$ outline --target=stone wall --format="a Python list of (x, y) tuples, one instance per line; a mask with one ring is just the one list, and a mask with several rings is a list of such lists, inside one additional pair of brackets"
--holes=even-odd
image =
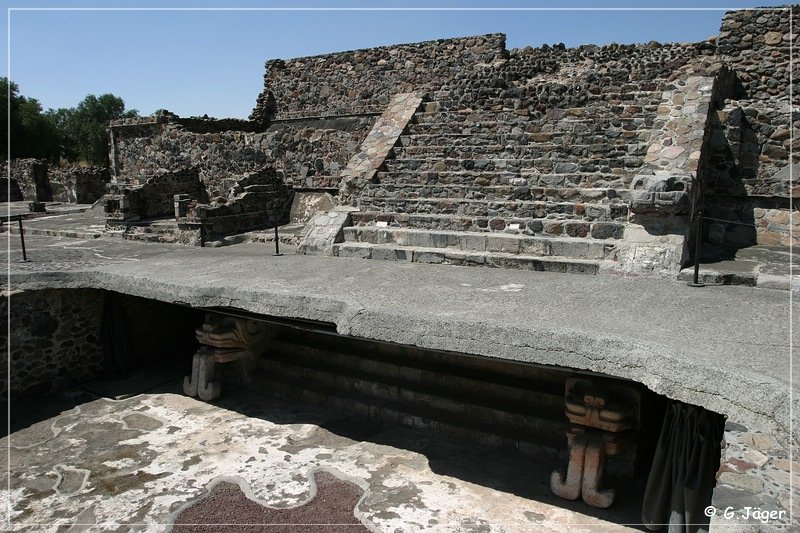
[[(9, 165), (11, 170), (12, 194), (10, 201), (51, 201), (67, 203), (93, 203), (104, 195), (106, 184), (110, 179), (109, 169), (99, 167), (51, 167), (46, 160), (30, 159), (13, 159), (9, 164), (4, 162), (0, 171), (0, 178), (7, 179)], [(5, 198), (5, 182), (3, 182), (3, 195)]]
[[(790, 13), (788, 7), (771, 9), (741, 10), (727, 12), (723, 18), (719, 34), (716, 40), (718, 51), (739, 75), (739, 79), (749, 98), (763, 100), (788, 96), (791, 36), (789, 32), (790, 24)], [(798, 65), (794, 64), (795, 71), (793, 78), (795, 95), (799, 94), (800, 84), (798, 77)], [(800, 20), (800, 11), (795, 5), (792, 23), (795, 31)], [(796, 31), (794, 45), (799, 44)]]
[(713, 52), (713, 48), (708, 43), (686, 44), (661, 44), (653, 42), (647, 45), (621, 45), (615, 44), (604, 46), (586, 45), (574, 48), (567, 48), (561, 45), (509, 50), (507, 61), (498, 61), (472, 75), (460, 76), (446, 86), (439, 97), (456, 102), (460, 108), (496, 110), (514, 110), (517, 115), (540, 118), (553, 109), (588, 108), (593, 116), (603, 115), (621, 118), (641, 110), (637, 109), (652, 103), (647, 100), (647, 93), (658, 91), (663, 84), (678, 68)]
[[(6, 341), (9, 345), (9, 353), (4, 348), (0, 364), (0, 397), (5, 398), (9, 387), (12, 396), (39, 395), (86, 379), (103, 366), (103, 348), (101, 336), (103, 301), (103, 291), (91, 289), (74, 290), (50, 290), (3, 293), (0, 297), (0, 315), (5, 323), (8, 316), (10, 336)], [(10, 354), (10, 376), (6, 375), (7, 363), (5, 359)], [(4, 326), (1, 333), (4, 338), (7, 330)]]
[[(785, 246), (790, 244), (791, 215), (788, 198), (797, 197), (800, 192), (790, 181), (789, 166), (800, 162), (800, 112), (790, 109), (788, 95), (789, 91), (790, 47), (792, 37), (789, 32), (789, 9), (729, 11), (723, 19), (716, 43), (719, 56), (736, 73), (739, 93), (727, 99), (710, 126), (710, 141), (708, 148), (711, 165), (703, 180), (704, 202), (708, 216), (721, 220), (711, 221), (709, 237), (713, 242), (735, 246), (758, 244)], [(798, 92), (800, 70), (795, 66), (793, 91)], [(794, 161), (789, 160), (791, 136), (795, 138)], [(792, 24), (800, 26), (800, 11), (794, 9)], [(795, 36), (794, 46), (800, 45), (800, 37)], [(800, 244), (796, 235), (791, 244)]]
[(266, 62), (265, 87), (250, 118), (258, 123), (267, 124), (274, 119), (371, 113), (381, 113), (395, 93), (426, 90), (435, 91), (448, 81), (458, 76), (468, 76), (471, 70), (480, 68), (501, 58), (505, 53), (505, 37), (502, 33), (473, 37), (448, 39), (382, 47), (286, 60), (277, 59)]
[(285, 221), (292, 203), (292, 191), (283, 182), (280, 175), (272, 167), (265, 167), (257, 171), (249, 173), (232, 188), (227, 198), (220, 197), (205, 205), (195, 205), (189, 208), (186, 217), (177, 219), (181, 225), (186, 225), (187, 229), (194, 223), (199, 224), (203, 240), (211, 240), (255, 229), (270, 227)]
[(209, 200), (205, 189), (199, 178), (199, 172), (196, 166), (177, 170), (173, 172), (159, 171), (154, 175), (146, 176), (143, 183), (134, 185), (124, 184), (110, 184), (109, 193), (106, 197), (104, 206), (109, 223), (124, 222), (131, 222), (174, 214), (174, 195), (179, 194), (185, 194), (197, 202), (203, 203)]
[(3, 164), (2, 174), (6, 176), (10, 166), (10, 178), (17, 183), (17, 186), (22, 194), (22, 199), (28, 201), (52, 201), (52, 193), (48, 178), (48, 164), (46, 160), (28, 158), (24, 159), (12, 159), (9, 164)]
[[(633, 188), (636, 176), (651, 167), (680, 167), (684, 181), (698, 173), (708, 210), (740, 213), (749, 224), (757, 217), (746, 209), (759, 209), (768, 231), (752, 231), (756, 235), (776, 234), (754, 242), (787, 242), (784, 207), (775, 207), (772, 198), (788, 198), (792, 191), (786, 175), (792, 124), (788, 103), (789, 57), (788, 10), (761, 10), (726, 13), (719, 36), (699, 43), (565, 47), (561, 45), (505, 50), (505, 35), (497, 34), (416, 43), (266, 62), (265, 86), (249, 121), (183, 118), (171, 114), (114, 123), (110, 129), (115, 179), (132, 184), (160, 170), (196, 166), (211, 198), (226, 197), (237, 181), (267, 165), (283, 173), (284, 184), (298, 188), (338, 188), (339, 174), (359, 147), (377, 114), (384, 112), (395, 94), (414, 91), (427, 96), (424, 113), (438, 114), (426, 128), (428, 134), (470, 133), (472, 146), (504, 144), (503, 153), (483, 153), (483, 166), (462, 166), (472, 155), (454, 147), (439, 166), (444, 170), (500, 170), (501, 162), (526, 159), (529, 189), (557, 191), (572, 187), (615, 188), (617, 198)], [(404, 183), (430, 180), (416, 161), (393, 166), (409, 173)], [(674, 222), (653, 231), (680, 234), (688, 231)], [(716, 78), (717, 95), (710, 95), (705, 84), (696, 81)], [(675, 144), (685, 130), (694, 136), (684, 147)], [(383, 193), (378, 182), (368, 193), (379, 198)], [(681, 131), (666, 129), (679, 118)], [(474, 186), (506, 184), (480, 182), (477, 177)], [(800, 126), (795, 126), (795, 138), (800, 138)]]
[(106, 192), (106, 185), (110, 180), (110, 173), (108, 168), (100, 167), (75, 167), (71, 168), (51, 168), (48, 173), (53, 201), (68, 203), (91, 204), (101, 198)]
[(721, 464), (716, 476), (717, 482), (713, 493), (712, 504), (716, 511), (711, 518), (711, 531), (767, 532), (797, 530), (800, 524), (800, 463), (790, 460), (789, 450), (769, 434), (749, 430), (743, 425), (729, 421), (726, 425), (723, 441)]
[[(789, 101), (790, 35), (788, 10), (731, 11), (725, 15), (717, 42), (718, 50), (724, 61), (734, 68), (741, 86), (741, 93), (736, 101), (730, 102), (720, 121), (726, 133), (736, 165), (729, 179), (738, 180), (742, 186), (737, 189), (728, 188), (725, 194), (744, 195), (788, 196), (790, 191), (786, 181), (782, 180), (778, 172), (788, 164), (790, 129), (794, 123), (795, 154), (800, 146), (800, 113), (796, 111), (790, 116)], [(794, 80), (794, 94), (798, 94), (800, 69), (795, 65)], [(795, 10), (792, 22), (796, 28), (800, 23), (800, 10)], [(794, 46), (800, 45), (800, 37), (795, 36)]]
[(4, 175), (5, 176), (0, 176), (0, 202), (7, 202), (22, 201), (24, 200), (23, 195), (17, 180)]
[(360, 143), (374, 119), (366, 118), (335, 122), (322, 121), (293, 124), (276, 124), (265, 131), (253, 132), (253, 123), (246, 123), (247, 129), (216, 131), (223, 126), (245, 127), (241, 124), (199, 119), (177, 119), (173, 116), (158, 122), (134, 123), (130, 121), (111, 123), (113, 173), (117, 182), (140, 183), (143, 177), (163, 169), (171, 170), (190, 166), (197, 167), (210, 197), (226, 196), (231, 187), (248, 173), (269, 165), (283, 173), (286, 184), (314, 188), (337, 188), (339, 173), (346, 165), (351, 153)]

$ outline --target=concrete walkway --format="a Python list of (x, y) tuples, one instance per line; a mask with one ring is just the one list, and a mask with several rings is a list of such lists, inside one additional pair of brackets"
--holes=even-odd
[(197, 306), (231, 307), (274, 316), (333, 322), (340, 334), (526, 362), (587, 370), (638, 381), (660, 394), (717, 411), (751, 428), (773, 433), (785, 442), (790, 438), (790, 405), (796, 417), (800, 410), (795, 390), (798, 382), (791, 365), (790, 350), (797, 337), (798, 327), (790, 339), (790, 315), (799, 316), (791, 292), (735, 286), (688, 287), (683, 282), (556, 274), (289, 255), (274, 257), (268, 245), (246, 244), (214, 249), (146, 244), (100, 239), (90, 241), (37, 237), (28, 239), (31, 262), (23, 263), (11, 237), (9, 288), (95, 287), (169, 302), (178, 301)]
[[(699, 275), (699, 280), (707, 284), (746, 285), (754, 287), (800, 291), (800, 256), (792, 255), (784, 248), (755, 245), (736, 250), (705, 244)], [(0, 212), (25, 215), (24, 228), (26, 235), (55, 236), (89, 239), (110, 235), (105, 227), (105, 214), (101, 205), (83, 205), (51, 203), (47, 205), (48, 212), (43, 214), (28, 213), (27, 202), (0, 203)], [(273, 229), (246, 232), (208, 243), (209, 248), (251, 242), (269, 242), (274, 240)], [(280, 227), (280, 241), (293, 253), (303, 226), (302, 224), (288, 224)], [(683, 281), (692, 280), (694, 267), (690, 266), (680, 272), (678, 278)], [(11, 233), (16, 235), (19, 231), (16, 223), (10, 226)]]
[[(800, 255), (790, 254), (789, 249), (759, 245), (755, 245), (735, 250), (719, 248), (714, 249), (709, 245), (710, 250), (704, 252), (707, 256), (701, 262), (698, 276), (700, 281), (709, 284), (720, 284), (743, 285), (756, 287), (800, 291)], [(694, 267), (691, 266), (682, 270), (679, 276), (680, 280), (688, 281), (693, 279)]]

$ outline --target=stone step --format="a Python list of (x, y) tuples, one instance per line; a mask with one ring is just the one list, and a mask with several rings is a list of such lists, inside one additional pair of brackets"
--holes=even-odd
[(484, 424), (472, 419), (459, 419), (438, 409), (429, 407), (419, 402), (409, 404), (385, 400), (380, 401), (360, 393), (347, 391), (339, 384), (333, 386), (303, 379), (285, 370), (289, 367), (279, 364), (272, 364), (271, 369), (273, 374), (263, 381), (270, 390), (286, 398), (337, 410), (370, 422), (404, 426), (419, 431), (429, 432), (460, 441), (468, 442), (493, 449), (515, 451), (539, 459), (566, 459), (565, 452), (559, 450), (564, 447), (564, 435), (567, 429), (566, 423), (562, 426), (554, 425), (548, 432), (536, 433), (530, 431), (526, 433), (516, 430), (507, 431), (497, 423)]
[(417, 171), (454, 171), (465, 170), (488, 171), (505, 171), (565, 168), (563, 164), (574, 165), (580, 166), (591, 165), (602, 166), (611, 169), (618, 168), (639, 169), (645, 161), (643, 155), (635, 156), (628, 155), (624, 150), (606, 150), (601, 153), (590, 153), (584, 156), (572, 150), (560, 150), (556, 151), (543, 151), (528, 154), (523, 158), (514, 158), (494, 157), (490, 154), (480, 154), (476, 157), (470, 158), (385, 159), (384, 168), (390, 172)]
[(592, 239), (587, 232), (574, 237), (558, 237), (507, 233), (465, 232), (369, 226), (353, 226), (344, 228), (345, 242), (408, 247), (459, 250), (466, 252), (499, 252), (547, 257), (556, 256), (568, 258), (599, 260), (614, 260), (618, 251), (612, 240)]
[[(616, 156), (637, 156), (641, 158), (646, 155), (649, 144), (616, 139), (603, 138), (589, 144), (583, 144), (568, 142), (534, 142), (498, 144), (452, 144), (446, 138), (442, 144), (435, 144), (436, 136), (426, 136), (427, 142), (395, 146), (392, 150), (393, 158), (398, 160), (409, 159), (439, 159), (444, 158), (473, 160), (490, 159), (533, 159), (543, 157), (581, 156), (585, 157), (595, 154), (606, 154)], [(476, 141), (476, 136), (468, 138)], [(584, 143), (587, 139), (581, 139)]]
[[(642, 105), (623, 103), (601, 102), (597, 105), (588, 105), (577, 108), (562, 109), (551, 108), (543, 116), (536, 118), (524, 115), (522, 111), (514, 107), (520, 100), (508, 100), (509, 105), (493, 103), (488, 106), (484, 102), (472, 109), (467, 100), (458, 102), (444, 101), (431, 102), (421, 107), (415, 115), (415, 122), (436, 121), (437, 116), (447, 121), (499, 121), (526, 122), (542, 124), (568, 123), (573, 122), (596, 123), (600, 121), (613, 121), (617, 123), (632, 123), (639, 124), (653, 120), (653, 116), (658, 112), (661, 95), (656, 102), (647, 102)], [(458, 107), (451, 107), (454, 103)]]
[[(509, 147), (528, 146), (540, 143), (544, 146), (551, 144), (559, 145), (576, 144), (580, 140), (585, 147), (600, 143), (618, 143), (632, 145), (642, 144), (649, 146), (650, 130), (636, 130), (646, 132), (648, 137), (645, 141), (630, 140), (637, 135), (627, 131), (611, 131), (607, 130), (575, 132), (571, 131), (555, 131), (551, 128), (542, 130), (538, 128), (531, 131), (520, 130), (512, 132), (503, 132), (479, 131), (468, 133), (464, 133), (460, 131), (450, 132), (423, 132), (405, 133), (399, 137), (399, 142), (395, 145), (395, 149), (415, 146), (426, 147), (430, 146), (442, 148), (460, 146), (491, 146), (493, 151), (497, 146)], [(442, 124), (446, 126), (451, 124)]]
[(557, 170), (565, 170), (565, 172), (505, 171), (464, 171), (422, 172), (413, 171), (397, 172), (378, 171), (373, 179), (373, 183), (384, 184), (455, 185), (467, 186), (475, 188), (499, 185), (558, 188), (608, 188), (625, 189), (629, 188), (634, 176), (634, 172), (599, 172), (595, 171), (583, 172), (573, 164), (558, 165)]
[(559, 202), (567, 201), (582, 203), (629, 203), (631, 194), (629, 188), (619, 189), (604, 187), (532, 187), (525, 185), (495, 185), (476, 187), (469, 185), (460, 185), (404, 183), (370, 183), (362, 191), (362, 197), (388, 198), (429, 198), (456, 199), (460, 198), (491, 201), (524, 200)]
[(620, 239), (624, 237), (625, 224), (621, 222), (587, 222), (577, 219), (570, 219), (566, 216), (546, 218), (496, 218), (438, 214), (414, 214), (373, 211), (362, 211), (350, 213), (355, 226), (373, 226), (380, 222), (388, 227), (454, 231), (459, 232), (484, 232), (488, 234), (503, 233), (521, 233), (526, 235), (573, 236), (585, 235), (595, 239)]
[[(550, 96), (532, 94), (513, 97), (495, 93), (466, 95), (454, 98), (443, 98), (436, 101), (440, 104), (438, 110), (442, 112), (504, 113), (522, 118), (546, 117), (556, 108), (549, 100)], [(568, 109), (577, 116), (592, 116), (600, 114), (612, 114), (621, 115), (625, 113), (626, 118), (648, 118), (656, 113), (661, 100), (661, 93), (641, 95), (637, 98), (617, 93), (607, 93), (593, 96), (586, 95), (582, 98), (583, 106)], [(434, 106), (429, 106), (426, 110), (432, 110)], [(560, 115), (563, 110), (559, 108), (557, 111)]]
[[(533, 381), (529, 378), (520, 378), (495, 374), (486, 369), (472, 369), (455, 366), (444, 367), (441, 362), (400, 356), (387, 361), (384, 356), (377, 356), (367, 352), (354, 353), (341, 350), (327, 344), (323, 347), (278, 340), (271, 342), (266, 356), (272, 358), (285, 358), (295, 365), (359, 380), (364, 383), (406, 388), (411, 391), (439, 397), (448, 400), (459, 400), (504, 412), (527, 415), (533, 411), (539, 411), (540, 416), (555, 420), (563, 419), (563, 388), (557, 384)], [(382, 396), (386, 399), (385, 392), (379, 392), (374, 396)]]
[(481, 358), (455, 357), (441, 352), (422, 352), (402, 347), (375, 347), (354, 352), (345, 339), (312, 333), (301, 336), (278, 335), (259, 362), (266, 371), (258, 373), (258, 379), (269, 382), (269, 389), (296, 398), (319, 400), (328, 406), (386, 421), (408, 423), (419, 429), (429, 429), (479, 438), (479, 442), (496, 445), (499, 437), (563, 449), (566, 420), (563, 413), (563, 389), (564, 373), (531, 366), (498, 364)]
[[(104, 228), (99, 228), (86, 227), (84, 228), (60, 229), (53, 227), (48, 228), (34, 226), (26, 221), (23, 230), (24, 235), (49, 236), (74, 238), (85, 239), (96, 239), (104, 236)], [(11, 224), (0, 226), (0, 233), (8, 233), (14, 235), (19, 235), (19, 229), (17, 225)]]
[(416, 183), (422, 185), (470, 185), (474, 187), (483, 187), (489, 185), (548, 185), (552, 183), (596, 183), (598, 187), (612, 187), (621, 189), (629, 187), (639, 169), (614, 168), (593, 164), (546, 160), (540, 160), (540, 168), (512, 170), (449, 170), (437, 171), (431, 170), (377, 171), (373, 177), (373, 183)]
[(531, 200), (507, 200), (501, 201), (477, 200), (462, 198), (394, 198), (360, 197), (360, 210), (416, 214), (445, 214), (477, 217), (502, 218), (545, 218), (549, 215), (557, 214), (569, 218), (587, 221), (625, 221), (628, 215), (628, 205), (624, 203), (609, 204), (535, 201)]
[(614, 125), (618, 126), (626, 124), (643, 125), (653, 121), (652, 115), (657, 113), (658, 104), (642, 108), (638, 114), (632, 115), (623, 115), (613, 106), (606, 104), (600, 107), (559, 110), (557, 114), (536, 119), (521, 115), (514, 109), (491, 110), (483, 109), (452, 109), (438, 101), (425, 104), (414, 116), (413, 124), (419, 124), (429, 122), (484, 122), (488, 123), (507, 122), (526, 124), (532, 127), (540, 128), (549, 125), (562, 125), (567, 126), (576, 124), (606, 126)]
[[(489, 135), (512, 134), (546, 132), (550, 129), (555, 132), (572, 133), (576, 135), (592, 134), (599, 135), (609, 129), (602, 120), (584, 122), (580, 127), (575, 123), (570, 130), (564, 130), (565, 125), (560, 124), (555, 128), (543, 128), (542, 125), (524, 121), (459, 121), (455, 120), (449, 121), (439, 117), (431, 117), (431, 120), (423, 121), (409, 124), (404, 131), (404, 135), (431, 134), (458, 134)], [(652, 121), (644, 121), (641, 125), (632, 124), (616, 127), (615, 133), (622, 137), (646, 141), (652, 133)]]
[(334, 255), (341, 257), (390, 260), (435, 264), (446, 264), (462, 266), (474, 266), (578, 274), (597, 275), (602, 261), (573, 258), (565, 258), (553, 256), (547, 257), (523, 254), (502, 252), (476, 252), (452, 249), (416, 247), (385, 244), (381, 245), (358, 242), (345, 242), (334, 245)]
[[(479, 92), (483, 94), (495, 94), (502, 95), (506, 94), (509, 88), (515, 88), (521, 84), (527, 87), (531, 87), (533, 91), (538, 92), (542, 87), (550, 85), (559, 87), (570, 84), (564, 82), (566, 78), (561, 78), (557, 81), (545, 79), (536, 80), (538, 84), (530, 86), (531, 77), (530, 73), (538, 71), (537, 67), (526, 66), (518, 63), (518, 70), (505, 70), (506, 74), (514, 72), (519, 76), (517, 80), (506, 80), (507, 88), (493, 86), (493, 82), (498, 78), (504, 78), (503, 73), (492, 73), (500, 75), (469, 77), (473, 87), (480, 87), (479, 91), (465, 91), (462, 87), (452, 88), (444, 87), (436, 91), (431, 92), (429, 96), (432, 101), (438, 101), (450, 99), (466, 94)], [(600, 87), (600, 93), (590, 93), (591, 97), (596, 99), (608, 97), (622, 98), (643, 99), (660, 97), (662, 93), (659, 85), (652, 86), (652, 91), (638, 86), (632, 85), (627, 88), (631, 90), (620, 91), (619, 84), (606, 87)]]

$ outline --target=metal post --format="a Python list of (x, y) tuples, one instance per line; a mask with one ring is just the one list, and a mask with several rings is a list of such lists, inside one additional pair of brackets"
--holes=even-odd
[(23, 261), (28, 261), (26, 253), (26, 250), (24, 238), (24, 234), (22, 221), (22, 217), (21, 214), (18, 218), (20, 237), (21, 244), (23, 257)]
[(274, 210), (273, 214), (274, 218), (274, 229), (275, 251), (274, 256), (281, 256), (279, 248), (279, 242), (278, 219), (278, 201), (277, 198), (274, 202)]
[(695, 245), (694, 262), (694, 268), (693, 281), (687, 283), (688, 286), (695, 287), (702, 287), (706, 284), (699, 282), (699, 272), (700, 258), (702, 246), (702, 230), (703, 214), (702, 210), (698, 210), (698, 222)]

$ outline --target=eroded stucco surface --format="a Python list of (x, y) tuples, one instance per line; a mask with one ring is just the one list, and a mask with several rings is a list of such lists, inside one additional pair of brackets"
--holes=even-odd
[(622, 526), (606, 520), (621, 521), (636, 515), (636, 494), (622, 487), (617, 508), (601, 512), (554, 499), (547, 486), (549, 465), (470, 447), (395, 428), (375, 428), (350, 421), (345, 415), (297, 406), (266, 396), (234, 395), (216, 406), (170, 392), (139, 395), (125, 400), (94, 399), (18, 430), (0, 441), (0, 445), (10, 447), (11, 531), (163, 531), (182, 510), (199, 501), (220, 482), (236, 483), (249, 498), (269, 507), (285, 508), (305, 504), (315, 497), (314, 474), (320, 470), (357, 485), (365, 492), (353, 512), (369, 528), (376, 531), (440, 530), (483, 531), (561, 530), (570, 524), (573, 531), (624, 530)]

